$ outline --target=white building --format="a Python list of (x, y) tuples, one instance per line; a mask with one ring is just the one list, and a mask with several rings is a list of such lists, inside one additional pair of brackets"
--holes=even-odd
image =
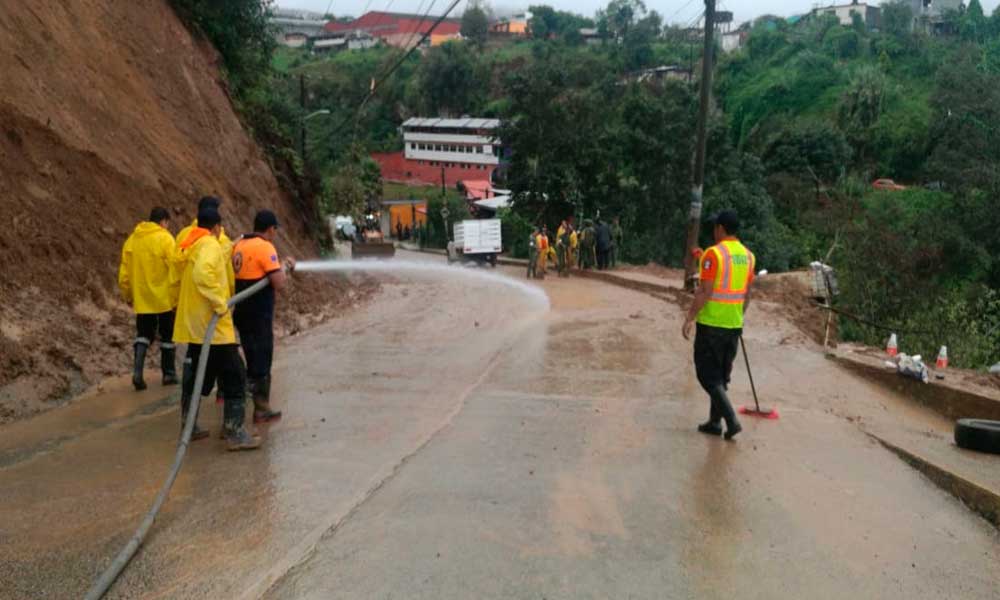
[(881, 11), (878, 6), (857, 0), (845, 3), (826, 6), (819, 6), (814, 9), (815, 15), (833, 14), (837, 17), (841, 25), (850, 26), (853, 24), (853, 19), (855, 14), (859, 15), (869, 30), (878, 29), (880, 22)]
[(496, 136), (500, 123), (497, 119), (461, 118), (457, 119), (411, 118), (402, 124), (405, 159), (411, 160), (441, 163), (474, 165), (483, 170), (497, 166), (500, 161), (501, 147)]
[(949, 13), (957, 13), (963, 8), (963, 0), (909, 0), (909, 4), (913, 17), (912, 29), (926, 31), (930, 33), (942, 33), (947, 31), (950, 25), (947, 20)]
[(295, 18), (277, 17), (271, 17), (270, 23), (274, 29), (276, 41), (280, 44), (291, 47), (301, 47), (305, 45), (307, 39), (324, 34), (327, 21), (323, 20), (308, 20)]

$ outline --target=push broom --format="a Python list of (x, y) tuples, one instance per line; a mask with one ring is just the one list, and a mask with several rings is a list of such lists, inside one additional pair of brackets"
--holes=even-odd
[(739, 413), (745, 415), (774, 420), (780, 418), (776, 409), (761, 409), (759, 404), (758, 397), (753, 379), (744, 339), (741, 334), (740, 341), (752, 390), (755, 403), (755, 407), (740, 406)]

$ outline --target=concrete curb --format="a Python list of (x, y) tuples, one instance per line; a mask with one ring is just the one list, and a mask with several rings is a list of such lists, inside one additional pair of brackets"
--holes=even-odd
[(974, 418), (993, 420), (1000, 420), (1000, 403), (996, 399), (934, 383), (927, 384), (899, 376), (895, 371), (861, 361), (855, 360), (833, 353), (828, 353), (827, 358), (866, 378), (905, 396), (909, 397), (951, 419)]
[(905, 449), (898, 446), (870, 432), (865, 433), (923, 474), (942, 489), (956, 497), (995, 526), (1000, 527), (1000, 495), (980, 485)]

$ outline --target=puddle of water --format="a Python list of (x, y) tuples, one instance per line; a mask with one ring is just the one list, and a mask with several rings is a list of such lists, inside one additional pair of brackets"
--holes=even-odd
[(399, 274), (437, 275), (455, 279), (465, 279), (471, 282), (490, 283), (504, 286), (517, 291), (528, 298), (539, 307), (547, 311), (550, 307), (549, 298), (541, 288), (489, 271), (474, 267), (451, 266), (413, 261), (386, 261), (364, 260), (357, 261), (334, 260), (330, 261), (301, 261), (296, 264), (296, 272), (361, 272)]

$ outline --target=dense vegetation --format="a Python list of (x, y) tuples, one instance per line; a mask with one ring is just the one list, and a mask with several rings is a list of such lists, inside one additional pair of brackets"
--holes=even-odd
[[(1000, 10), (987, 17), (976, 0), (963, 13), (950, 16), (950, 34), (935, 36), (909, 30), (913, 18), (904, 2), (885, 5), (881, 32), (870, 32), (859, 19), (845, 28), (833, 18), (808, 17), (794, 23), (769, 16), (753, 22), (744, 49), (717, 59), (716, 102), (710, 121), (705, 211), (734, 206), (745, 220), (744, 240), (757, 252), (761, 266), (775, 272), (827, 257), (841, 272), (843, 309), (898, 330), (906, 348), (932, 356), (939, 344), (949, 343), (956, 364), (980, 365), (993, 360), (1000, 345), (1000, 211), (995, 203), (1000, 191)], [(502, 137), (512, 151), (507, 185), (519, 195), (514, 211), (506, 216), (510, 240), (520, 240), (531, 223), (555, 223), (564, 217), (620, 216), (627, 232), (624, 251), (627, 261), (679, 264), (683, 256), (683, 231), (689, 196), (697, 89), (685, 80), (637, 83), (637, 71), (669, 63), (695, 68), (700, 60), (699, 40), (635, 0), (613, 0), (592, 19), (544, 6), (532, 6), (532, 39), (514, 42), (482, 37), (482, 15), (474, 11), (463, 24), (473, 43), (449, 43), (410, 55), (386, 78), (403, 51), (387, 47), (322, 56), (280, 48), (267, 68), (253, 57), (273, 56), (268, 42), (251, 34), (260, 55), (237, 43), (230, 58), (226, 35), (195, 19), (221, 50), (238, 98), (286, 140), (296, 139), (302, 117), (321, 108), (332, 113), (307, 122), (308, 170), (323, 176), (322, 198), (327, 211), (356, 212), (383, 192), (368, 153), (401, 149), (398, 125), (412, 115), (500, 117), (505, 121)], [(845, 321), (842, 332), (878, 344), (888, 331)], [(892, 178), (910, 187), (906, 191), (882, 192), (871, 189), (875, 178)], [(580, 28), (596, 29), (601, 43), (586, 44)], [(216, 6), (204, 0), (174, 0), (177, 5)], [(382, 82), (375, 96), (366, 100), (373, 81)], [(260, 5), (259, 0), (241, 0), (228, 5)]]

